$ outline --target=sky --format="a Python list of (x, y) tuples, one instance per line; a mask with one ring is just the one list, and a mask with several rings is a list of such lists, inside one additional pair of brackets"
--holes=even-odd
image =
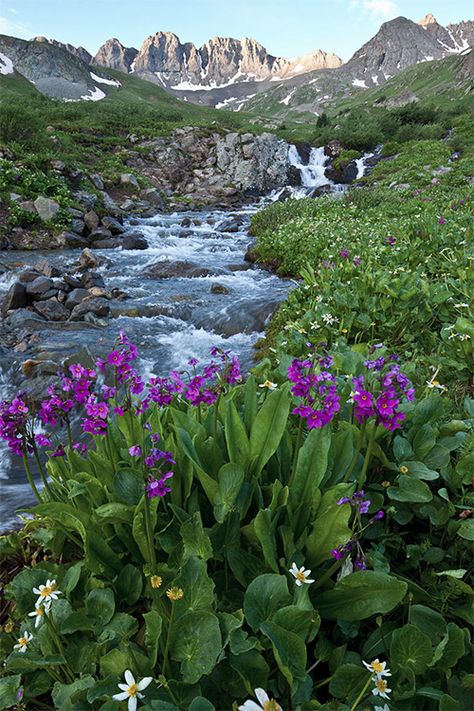
[(125, 45), (139, 48), (145, 37), (157, 31), (173, 31), (182, 42), (189, 41), (200, 46), (213, 36), (251, 37), (262, 43), (270, 54), (291, 58), (319, 49), (336, 53), (346, 60), (378, 31), (381, 23), (401, 15), (416, 21), (431, 11), (441, 24), (473, 18), (474, 14), (470, 0), (428, 0), (421, 2), (414, 0), (0, 0), (0, 33), (7, 34), (28, 39), (40, 35), (77, 45), (82, 45), (93, 54), (107, 38), (116, 37)]

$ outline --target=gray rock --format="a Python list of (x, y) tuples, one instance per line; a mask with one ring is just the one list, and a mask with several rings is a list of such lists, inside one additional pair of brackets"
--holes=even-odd
[(19, 282), (15, 282), (10, 288), (7, 293), (5, 299), (3, 307), (5, 312), (6, 311), (14, 309), (19, 309), (25, 307), (27, 304), (27, 297), (25, 285)]
[(92, 242), (99, 240), (109, 239), (112, 235), (111, 231), (103, 227), (98, 227), (92, 231), (89, 236), (89, 240)]
[(101, 193), (103, 205), (105, 210), (111, 214), (117, 216), (121, 214), (121, 210), (115, 201), (111, 197), (107, 192), (104, 191)]
[(222, 284), (217, 283), (212, 285), (211, 289), (211, 293), (216, 294), (228, 294), (230, 293), (230, 289), (229, 289), (225, 286)]
[(91, 252), (89, 248), (85, 248), (82, 253), (79, 262), (79, 267), (87, 269), (95, 269), (99, 264), (98, 260)]
[(162, 260), (146, 268), (143, 274), (146, 278), (160, 279), (177, 278), (181, 277), (190, 278), (208, 276), (214, 276), (227, 273), (225, 270), (218, 268), (210, 269), (191, 262), (183, 261), (172, 261)]
[(79, 287), (81, 288), (76, 288), (68, 294), (65, 305), (70, 311), (76, 306), (82, 302), (85, 298), (89, 297), (89, 293), (87, 289)]
[(149, 245), (147, 241), (143, 235), (139, 233), (130, 233), (124, 235), (121, 241), (122, 248), (126, 250), (143, 250), (147, 249)]
[(137, 189), (139, 189), (139, 184), (137, 179), (133, 174), (129, 173), (125, 173), (120, 175), (120, 183), (123, 185), (130, 185)]
[(10, 201), (12, 202), (16, 202), (16, 203), (20, 202), (24, 200), (23, 196), (14, 192), (11, 192), (9, 196)]
[(88, 289), (95, 287), (105, 288), (105, 283), (103, 277), (99, 273), (92, 271), (87, 271), (83, 273), (81, 279), (81, 283), (83, 288)]
[(92, 211), (97, 203), (97, 196), (92, 193), (88, 193), (84, 191), (74, 191), (73, 196), (78, 203), (84, 207), (86, 211)]
[(23, 201), (19, 203), (19, 206), (24, 210), (28, 212), (35, 213), (37, 212), (34, 202), (30, 200), (26, 200), (28, 201)]
[(41, 259), (34, 265), (34, 269), (39, 272), (44, 276), (50, 278), (54, 277), (58, 277), (61, 275), (61, 271), (47, 260), (45, 259)]
[(25, 308), (20, 308), (16, 310), (4, 320), (4, 324), (8, 331), (17, 331), (23, 329), (28, 329), (36, 325), (44, 323), (45, 319), (38, 314)]
[(119, 237), (111, 237), (107, 239), (97, 240), (90, 245), (92, 249), (101, 249), (105, 250), (110, 249), (115, 249), (121, 245), (121, 241)]
[(82, 248), (87, 247), (89, 243), (87, 239), (81, 236), (74, 232), (64, 231), (59, 235), (60, 239), (65, 248)]
[(41, 274), (35, 269), (32, 268), (21, 271), (18, 277), (19, 281), (25, 284), (33, 281), (38, 278)]
[(41, 276), (36, 279), (32, 281), (27, 283), (26, 290), (27, 295), (33, 300), (38, 300), (45, 293), (53, 287), (53, 283), (51, 279), (43, 276)]
[(137, 205), (135, 201), (131, 199), (126, 199), (120, 206), (121, 210), (128, 211), (134, 209), (136, 209)]
[(82, 219), (73, 218), (71, 222), (71, 231), (76, 234), (80, 236), (82, 236), (84, 232), (85, 228), (85, 223)]
[(38, 313), (49, 321), (66, 321), (69, 317), (70, 312), (64, 305), (59, 303), (56, 299), (50, 299), (48, 300), (35, 303), (34, 308)]
[(90, 174), (89, 178), (95, 187), (99, 190), (104, 190), (104, 183), (101, 177), (97, 174)]
[(84, 214), (81, 210), (75, 209), (77, 208), (68, 207), (67, 210), (71, 216), (72, 217), (78, 219), (83, 219), (83, 214)]
[(102, 226), (103, 226), (110, 231), (112, 235), (116, 235), (124, 233), (124, 227), (119, 221), (119, 220), (111, 216), (106, 216), (101, 220)]
[(77, 321), (84, 320), (86, 314), (91, 313), (99, 317), (108, 317), (110, 313), (110, 306), (107, 299), (98, 297), (100, 298), (92, 298), (82, 302), (74, 307), (71, 313), (70, 318), (71, 321)]
[(40, 196), (34, 201), (34, 205), (39, 216), (43, 221), (53, 220), (57, 214), (59, 210), (59, 204), (55, 201), (49, 198)]
[(90, 210), (84, 215), (83, 219), (86, 226), (91, 232), (97, 229), (100, 223), (99, 215), (92, 210)]
[(63, 278), (66, 284), (73, 289), (82, 288), (81, 282), (79, 278), (76, 277), (69, 274), (65, 274)]
[(39, 301), (45, 301), (52, 298), (56, 298), (58, 294), (58, 289), (54, 288), (51, 288), (40, 296)]
[(152, 188), (148, 188), (141, 192), (140, 195), (141, 197), (155, 207), (160, 210), (164, 209), (166, 204), (162, 193), (156, 189)]

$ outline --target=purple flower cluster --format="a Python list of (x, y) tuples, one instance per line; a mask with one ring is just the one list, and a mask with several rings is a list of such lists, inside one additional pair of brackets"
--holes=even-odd
[[(354, 404), (354, 415), (360, 424), (375, 416), (376, 425), (380, 424), (386, 429), (392, 431), (400, 427), (400, 423), (405, 419), (405, 415), (397, 409), (404, 400), (412, 401), (414, 397), (414, 389), (409, 379), (402, 371), (398, 364), (388, 362), (381, 356), (373, 360), (368, 360), (364, 362), (365, 367), (373, 373), (372, 380), (372, 385), (367, 384), (363, 374), (352, 379), (354, 390), (353, 398)], [(391, 356), (389, 360), (394, 361), (396, 357)], [(388, 370), (384, 369), (388, 364)]]
[(149, 499), (157, 497), (164, 497), (167, 493), (171, 492), (171, 488), (165, 482), (173, 476), (173, 472), (169, 471), (164, 474), (158, 479), (151, 477), (148, 480), (146, 486), (146, 494)]
[(114, 378), (117, 384), (126, 386), (132, 395), (138, 395), (142, 393), (145, 387), (145, 384), (134, 367), (130, 364), (138, 358), (138, 350), (136, 345), (132, 344), (123, 331), (121, 331), (116, 342), (116, 347), (109, 353), (105, 359), (97, 359), (96, 364), (99, 371), (104, 373), (108, 365), (114, 369)]
[(337, 501), (337, 505), (342, 505), (348, 503), (361, 514), (367, 514), (370, 507), (371, 501), (365, 498), (365, 490), (360, 490), (359, 492), (355, 492), (352, 497), (342, 497)]
[(316, 373), (314, 363), (310, 360), (301, 361), (294, 359), (288, 369), (288, 377), (292, 385), (291, 392), (303, 401), (291, 412), (299, 415), (306, 420), (309, 429), (319, 428), (329, 423), (340, 409), (340, 399), (337, 393), (335, 376), (325, 370)]
[(24, 443), (26, 443), (26, 428), (29, 409), (24, 401), (21, 397), (16, 397), (10, 402), (4, 401), (0, 403), (0, 438), (6, 442), (11, 452), (19, 456), (23, 456)]

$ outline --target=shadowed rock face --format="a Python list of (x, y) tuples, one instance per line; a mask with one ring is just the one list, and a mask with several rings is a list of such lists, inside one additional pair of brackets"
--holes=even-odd
[(87, 64), (91, 63), (93, 58), (91, 54), (82, 46), (76, 47), (68, 43), (63, 43), (58, 41), (54, 39), (49, 39), (43, 36), (38, 36), (32, 39), (36, 42), (44, 42), (49, 44), (66, 50), (74, 56)]
[[(311, 54), (292, 61), (270, 55), (263, 46), (254, 40), (247, 38), (240, 40), (227, 37), (215, 37), (200, 48), (191, 43), (182, 43), (175, 33), (167, 32), (158, 32), (145, 39), (139, 52), (132, 49), (128, 50), (116, 39), (108, 40), (99, 50), (93, 61), (100, 65), (135, 73), (168, 88), (196, 86), (217, 87), (232, 83), (287, 77), (320, 68), (341, 66), (342, 61), (338, 56), (317, 50)], [(126, 52), (132, 53), (127, 57)]]

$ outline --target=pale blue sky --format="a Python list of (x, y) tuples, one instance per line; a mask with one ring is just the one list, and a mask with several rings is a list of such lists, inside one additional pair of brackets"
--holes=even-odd
[(346, 60), (358, 48), (376, 33), (381, 23), (401, 14), (415, 21), (431, 11), (441, 24), (473, 18), (472, 3), (467, 0), (427, 0), (423, 2), (411, 0), (105, 0), (0, 0), (0, 33), (27, 38), (37, 35), (42, 35), (85, 47), (93, 54), (107, 38), (117, 37), (127, 46), (139, 47), (145, 37), (159, 30), (176, 32), (182, 42), (190, 41), (200, 46), (210, 38), (219, 35), (241, 38), (245, 36), (253, 37), (263, 44), (271, 54), (292, 58), (318, 48), (336, 53)]

